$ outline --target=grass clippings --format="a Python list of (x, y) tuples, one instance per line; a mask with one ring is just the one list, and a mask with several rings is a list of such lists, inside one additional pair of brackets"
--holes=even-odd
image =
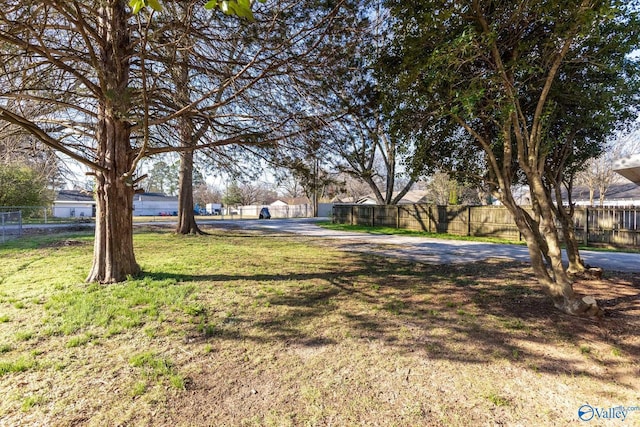
[[(154, 230), (135, 234), (136, 253), (143, 275), (111, 286), (83, 283), (91, 258), (91, 236), (81, 233), (57, 236), (37, 236), (0, 246), (0, 425), (258, 425), (427, 425), (567, 425), (580, 422), (577, 410), (586, 403), (599, 407), (640, 406), (640, 337), (640, 278), (627, 274), (607, 273), (603, 279), (579, 279), (575, 289), (595, 296), (608, 313), (600, 322), (571, 317), (556, 311), (523, 264), (500, 261), (442, 266), (417, 264), (360, 253), (346, 253), (333, 249), (330, 242), (319, 242), (304, 237), (212, 229), (210, 235), (182, 237)], [(627, 414), (626, 425), (640, 425), (640, 411)]]

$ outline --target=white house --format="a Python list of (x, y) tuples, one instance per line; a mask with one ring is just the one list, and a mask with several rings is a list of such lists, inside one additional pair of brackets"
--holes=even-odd
[(168, 216), (177, 215), (178, 209), (178, 198), (175, 196), (167, 196), (161, 193), (146, 193), (135, 194), (133, 202), (134, 216)]
[(58, 192), (52, 206), (52, 213), (54, 217), (73, 218), (81, 218), (83, 217), (90, 218), (95, 216), (95, 209), (96, 203), (92, 193), (87, 191), (67, 190), (63, 190)]
[[(62, 190), (57, 195), (53, 204), (52, 211), (54, 217), (77, 218), (88, 217), (86, 218), (95, 217), (96, 207), (96, 203), (92, 193), (87, 191), (67, 190)], [(141, 194), (135, 194), (133, 202), (135, 216), (165, 216), (177, 215), (178, 207), (178, 198), (174, 196), (169, 196), (159, 193), (143, 193)]]

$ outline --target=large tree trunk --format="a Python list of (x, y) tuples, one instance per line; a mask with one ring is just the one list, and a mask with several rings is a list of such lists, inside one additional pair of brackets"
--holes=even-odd
[(92, 282), (111, 283), (125, 280), (128, 276), (138, 274), (140, 269), (135, 259), (133, 243), (133, 226), (132, 222), (133, 202), (133, 187), (123, 180), (120, 175), (110, 170), (105, 173), (97, 173), (96, 205), (96, 223), (93, 262), (87, 281)]
[(129, 173), (133, 162), (130, 141), (130, 124), (125, 120), (130, 110), (130, 94), (128, 89), (130, 62), (130, 51), (128, 17), (125, 0), (108, 0), (100, 10), (98, 18), (103, 36), (104, 43), (100, 48), (101, 53), (98, 74), (103, 95), (98, 107), (98, 120), (96, 132), (97, 150), (97, 162), (100, 167), (96, 172), (96, 222), (93, 264), (87, 279), (90, 282), (110, 283), (125, 280), (127, 276), (139, 273), (140, 269), (135, 259), (133, 244), (133, 225), (132, 220), (134, 187)]
[(133, 200), (134, 190), (132, 181), (126, 178), (131, 167), (129, 124), (113, 116), (113, 108), (101, 106), (99, 112), (100, 118), (96, 135), (98, 144), (98, 157), (104, 170), (96, 171), (96, 222), (93, 264), (87, 280), (91, 282), (111, 283), (125, 280), (127, 276), (137, 274), (140, 270), (135, 259), (133, 244)]
[(183, 234), (204, 234), (199, 228), (195, 221), (193, 197), (193, 151), (185, 151), (180, 154), (179, 190), (178, 219), (178, 224), (176, 229), (176, 233)]

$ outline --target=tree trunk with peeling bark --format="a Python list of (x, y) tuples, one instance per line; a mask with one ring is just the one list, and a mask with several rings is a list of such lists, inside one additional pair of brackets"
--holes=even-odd
[[(574, 292), (573, 283), (563, 265), (562, 252), (558, 230), (556, 226), (553, 205), (549, 192), (545, 189), (542, 178), (542, 172), (531, 165), (523, 167), (529, 185), (534, 209), (539, 218), (539, 227), (531, 227), (531, 221), (524, 225), (517, 217), (516, 222), (525, 237), (532, 261), (532, 267), (539, 282), (545, 286), (556, 308), (568, 314), (580, 316), (598, 316), (602, 314), (594, 299), (589, 297), (584, 298)], [(541, 262), (546, 259), (547, 263)], [(539, 242), (544, 242), (541, 246)]]
[(560, 222), (565, 246), (565, 250), (569, 263), (566, 271), (570, 274), (576, 274), (584, 272), (586, 268), (585, 264), (580, 255), (579, 248), (575, 232), (575, 225), (572, 212), (567, 212), (567, 208), (562, 205), (562, 201), (561, 198), (557, 208), (557, 217)]
[(138, 274), (140, 269), (135, 259), (133, 240), (133, 225), (132, 221), (134, 189), (130, 174), (134, 157), (130, 145), (130, 124), (124, 119), (130, 110), (130, 102), (128, 89), (130, 65), (130, 45), (126, 6), (125, 2), (118, 0), (111, 0), (99, 9), (99, 30), (103, 32), (99, 68), (100, 80), (103, 97), (99, 102), (97, 127), (96, 131), (98, 167), (102, 168), (96, 171), (96, 222), (93, 263), (87, 281), (91, 282), (110, 283), (124, 280), (129, 276)]

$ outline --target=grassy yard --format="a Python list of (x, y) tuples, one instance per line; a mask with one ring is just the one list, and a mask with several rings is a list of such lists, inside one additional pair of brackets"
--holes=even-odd
[[(640, 278), (611, 273), (601, 280), (578, 280), (579, 290), (595, 295), (608, 312), (602, 321), (575, 319), (555, 311), (532, 279), (525, 265), (500, 261), (454, 266), (419, 265), (368, 255), (339, 252), (329, 242), (282, 234), (212, 229), (211, 235), (182, 237), (149, 228), (135, 235), (137, 257), (144, 274), (115, 285), (83, 284), (91, 259), (93, 236), (81, 233), (31, 237), (0, 245), (0, 425), (227, 425), (231, 426), (366, 425), (402, 426), (537, 425), (579, 424), (578, 409), (587, 403), (599, 409), (623, 405), (639, 408), (626, 414), (625, 426), (640, 424)], [(602, 419), (593, 425), (620, 424)]]

